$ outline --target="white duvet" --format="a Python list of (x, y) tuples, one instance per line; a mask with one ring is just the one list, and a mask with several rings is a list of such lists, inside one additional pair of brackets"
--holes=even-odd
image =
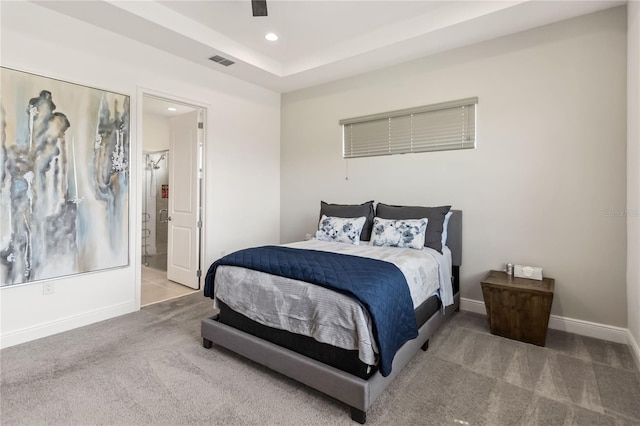
[[(377, 349), (371, 328), (371, 322), (368, 314), (358, 301), (346, 295), (312, 284), (233, 266), (219, 266), (215, 278), (215, 297), (236, 311), (255, 321), (264, 325), (311, 337), (318, 341), (349, 350), (358, 350), (360, 360), (369, 365), (377, 364)], [(338, 243), (310, 240), (285, 245), (294, 248), (328, 251), (382, 260), (395, 264), (405, 276), (415, 309), (437, 291), (445, 307), (453, 302), (451, 283), (451, 257), (448, 248), (443, 248), (444, 255), (427, 248), (421, 250)]]

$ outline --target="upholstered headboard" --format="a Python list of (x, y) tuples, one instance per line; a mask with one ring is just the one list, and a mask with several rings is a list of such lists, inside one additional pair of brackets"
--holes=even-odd
[(449, 220), (448, 227), (446, 244), (450, 249), (452, 253), (452, 262), (454, 266), (461, 266), (462, 252), (462, 210), (451, 210), (452, 214)]

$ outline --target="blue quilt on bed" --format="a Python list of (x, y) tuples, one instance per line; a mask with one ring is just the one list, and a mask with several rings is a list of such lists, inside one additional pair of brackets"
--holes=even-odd
[(379, 260), (336, 253), (276, 246), (266, 246), (242, 250), (225, 256), (211, 265), (205, 279), (204, 296), (214, 298), (214, 280), (217, 267), (223, 265), (238, 266), (262, 272), (308, 282), (348, 294), (356, 298), (369, 312), (380, 354), (379, 366), (382, 376), (387, 376), (391, 373), (393, 359), (397, 351), (405, 342), (418, 336), (416, 321), (412, 301), (406, 280), (402, 272), (394, 264)]

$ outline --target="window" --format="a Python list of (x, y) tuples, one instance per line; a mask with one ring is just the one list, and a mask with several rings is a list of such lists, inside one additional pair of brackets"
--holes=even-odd
[(350, 158), (420, 152), (475, 148), (477, 97), (461, 100), (401, 110), (342, 120), (339, 122), (343, 127), (343, 158)]

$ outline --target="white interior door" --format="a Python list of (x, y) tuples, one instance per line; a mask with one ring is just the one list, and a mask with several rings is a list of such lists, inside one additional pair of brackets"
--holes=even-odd
[(169, 190), (169, 205), (167, 278), (171, 280), (195, 289), (199, 289), (199, 254), (198, 199), (198, 110), (171, 119)]

